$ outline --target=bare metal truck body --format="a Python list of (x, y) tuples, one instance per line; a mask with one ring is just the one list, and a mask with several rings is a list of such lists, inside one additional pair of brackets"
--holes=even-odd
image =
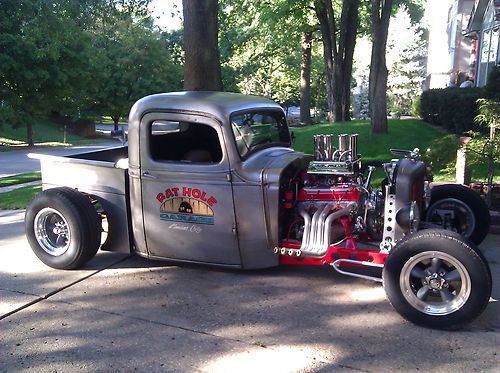
[(386, 176), (379, 191), (370, 185), (374, 167), (362, 168), (357, 134), (339, 134), (337, 147), (333, 134), (314, 135), (314, 156), (293, 150), (283, 108), (268, 99), (231, 93), (211, 92), (181, 92), (152, 95), (141, 99), (132, 107), (129, 118), (128, 146), (64, 157), (40, 156), (44, 191), (35, 196), (25, 212), (26, 236), (35, 254), (47, 265), (62, 269), (78, 268), (91, 259), (99, 249), (127, 253), (163, 260), (214, 265), (238, 269), (256, 269), (282, 265), (325, 265), (342, 274), (381, 282), (391, 303), (402, 316), (417, 324), (438, 328), (456, 328), (476, 318), (488, 304), (491, 292), (491, 273), (484, 257), (475, 245), (483, 240), (489, 230), (489, 211), (482, 199), (470, 189), (457, 185), (442, 185), (429, 189), (429, 172), (417, 149), (412, 151), (392, 149), (392, 154), (399, 157), (383, 164)]
[[(250, 155), (243, 160), (236, 146), (232, 129), (228, 124), (231, 115), (248, 111), (268, 113), (281, 121), (285, 121), (282, 107), (264, 98), (225, 93), (180, 93), (149, 96), (137, 102), (132, 109), (129, 118), (128, 146), (67, 157), (40, 156), (43, 188), (66, 186), (95, 197), (106, 212), (108, 223), (108, 239), (100, 249), (128, 253), (132, 248), (138, 255), (159, 259), (179, 260), (249, 269), (278, 266), (278, 258), (271, 250), (278, 245), (278, 194), (280, 173), (289, 163), (307, 161), (311, 157), (292, 151), (289, 140)], [(182, 144), (181, 154), (158, 155), (162, 150), (152, 149), (161, 145), (153, 143), (163, 135), (161, 126), (174, 126), (178, 123), (194, 123), (206, 127), (193, 137), (206, 135), (203, 131), (210, 129), (203, 143)], [(217, 146), (221, 148), (216, 161), (191, 161), (181, 157), (189, 152)], [(199, 215), (193, 214), (190, 222), (181, 219), (186, 216), (165, 208), (165, 201), (175, 204), (190, 201), (198, 207)], [(208, 149), (216, 154), (219, 150)]]

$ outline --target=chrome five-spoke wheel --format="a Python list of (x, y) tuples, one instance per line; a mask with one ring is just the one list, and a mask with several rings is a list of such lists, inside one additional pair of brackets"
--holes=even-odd
[(455, 258), (445, 253), (437, 251), (425, 251), (409, 259), (402, 268), (400, 278), (400, 286), (404, 296), (409, 303), (418, 310), (429, 315), (446, 315), (454, 312), (461, 308), (467, 301), (470, 295), (471, 289), (471, 279), (464, 265)]
[(34, 221), (34, 231), (35, 237), (41, 248), (47, 253), (53, 256), (59, 256), (63, 254), (68, 250), (71, 239), (71, 233), (67, 222), (63, 215), (54, 209), (49, 207), (45, 207), (36, 214)]

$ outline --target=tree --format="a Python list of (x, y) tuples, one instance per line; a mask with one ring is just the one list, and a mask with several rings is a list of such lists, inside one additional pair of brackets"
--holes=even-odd
[(179, 65), (174, 64), (166, 45), (161, 38), (161, 34), (152, 30), (153, 26), (149, 18), (139, 22), (129, 23), (125, 21), (118, 22), (113, 25), (114, 33), (112, 39), (106, 41), (106, 47), (99, 51), (99, 59), (101, 66), (100, 73), (102, 77), (99, 91), (96, 95), (98, 101), (95, 110), (111, 117), (117, 130), (118, 123), (129, 111), (133, 103), (143, 96), (155, 93), (182, 89), (182, 71)]
[(335, 16), (335, 10), (331, 0), (314, 0), (314, 6), (320, 25), (323, 43), (323, 56), (324, 60), (329, 112), (328, 117), (329, 121), (343, 121), (350, 120), (350, 96), (353, 56), (359, 22), (359, 0), (343, 0), (340, 19)]
[(307, 125), (311, 123), (310, 109), (311, 105), (311, 71), (312, 49), (313, 31), (304, 31), (302, 34), (302, 55), (301, 68), (300, 91), (300, 122)]
[[(386, 56), (386, 61), (388, 70), (387, 93), (391, 111), (397, 114), (410, 115), (413, 109), (412, 104), (414, 100), (421, 92), (421, 84), (425, 77), (425, 60), (426, 54), (424, 37), (419, 17), (413, 12), (417, 19), (412, 19), (406, 4), (398, 7), (395, 14), (391, 17), (388, 34)], [(361, 118), (370, 118), (368, 107), (368, 85), (372, 44), (369, 36), (365, 35), (357, 39), (354, 60), (354, 71), (353, 78), (356, 82), (354, 90), (353, 109), (354, 116)]]
[(384, 134), (388, 132), (387, 117), (387, 86), (388, 72), (386, 64), (386, 48), (389, 24), (392, 7), (392, 0), (371, 0), (371, 23), (372, 45), (372, 50), (369, 79), (369, 103), (371, 122), (371, 131), (375, 134)]
[(407, 115), (411, 115), (413, 109), (412, 105), (415, 100), (421, 93), (421, 85), (425, 78), (426, 41), (423, 35), (422, 25), (418, 22), (412, 22), (410, 15), (406, 6), (402, 5), (397, 8), (395, 15), (391, 17), (388, 36), (386, 57), (387, 67), (389, 72), (387, 84), (388, 92), (388, 98), (390, 105), (390, 111), (398, 114)]
[[(500, 100), (498, 100), (498, 88), (497, 86), (496, 101), (494, 98), (484, 99), (479, 99), (478, 102), (479, 109), (478, 110), (479, 114), (475, 117), (475, 121), (484, 125), (489, 126), (489, 138), (486, 142), (481, 155), (487, 159), (488, 168), (487, 181), (488, 190), (486, 198), (488, 206), (491, 206), (492, 200), (493, 179), (495, 168), (495, 160), (498, 160), (498, 155), (499, 145), (495, 135), (496, 130), (499, 126), (500, 110)], [(489, 87), (486, 89), (489, 89), (492, 85), (488, 82)]]
[(369, 101), (371, 121), (371, 129), (373, 134), (382, 134), (388, 132), (387, 119), (387, 91), (388, 71), (386, 61), (386, 54), (389, 24), (393, 5), (405, 4), (412, 20), (421, 19), (423, 11), (423, 0), (404, 1), (400, 0), (371, 0), (371, 9), (370, 13), (371, 25), (372, 49), (369, 80)]
[[(247, 0), (222, 0), (221, 5), (221, 58), (225, 80), (224, 84), (243, 93), (262, 95), (282, 103), (298, 101), (299, 93), (299, 72), (300, 56), (299, 52), (300, 32), (297, 28), (296, 16), (292, 15), (288, 1), (281, 0), (266, 3)], [(240, 16), (245, 13), (245, 17)]]
[(17, 1), (3, 0), (0, 7), (0, 61), (2, 68), (0, 74), (0, 92), (2, 99), (2, 120), (17, 125), (26, 125), (28, 145), (33, 146), (33, 121), (37, 118), (45, 116), (54, 108), (66, 106), (67, 110), (77, 111), (79, 102), (76, 98), (84, 98), (85, 85), (90, 85), (91, 77), (89, 61), (93, 59), (89, 34), (80, 31), (78, 20), (73, 17), (72, 6), (75, 4), (62, 1), (43, 2), (28, 0)]
[(185, 53), (184, 74), (184, 88), (187, 90), (207, 90), (220, 91), (223, 89), (219, 56), (218, 39), (218, 0), (183, 0), (184, 34), (184, 49)]

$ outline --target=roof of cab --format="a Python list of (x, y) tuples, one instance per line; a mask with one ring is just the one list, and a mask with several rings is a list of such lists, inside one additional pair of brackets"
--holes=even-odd
[(252, 109), (282, 109), (279, 105), (268, 99), (261, 97), (236, 93), (200, 91), (188, 91), (184, 92), (175, 92), (156, 94), (144, 97), (135, 103), (130, 112), (129, 123), (138, 122), (145, 113), (157, 110), (164, 111), (194, 112), (208, 114), (216, 118), (222, 122), (230, 116), (233, 112)]

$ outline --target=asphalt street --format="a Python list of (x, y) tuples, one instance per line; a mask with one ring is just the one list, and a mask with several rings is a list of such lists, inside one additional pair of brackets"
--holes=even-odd
[(115, 140), (111, 140), (108, 142), (102, 143), (95, 145), (89, 145), (61, 147), (47, 147), (25, 148), (18, 150), (6, 152), (0, 152), (0, 177), (10, 176), (16, 174), (32, 172), (40, 170), (40, 161), (37, 159), (32, 159), (28, 157), (28, 153), (34, 153), (60, 156), (61, 155), (69, 155), (93, 151), (121, 145), (121, 143)]
[(493, 298), (481, 317), (461, 331), (447, 332), (417, 327), (403, 320), (391, 307), (380, 284), (340, 275), (328, 268), (284, 267), (246, 272), (223, 270), (197, 266), (180, 266), (123, 255), (101, 252), (82, 269), (70, 271), (54, 270), (43, 265), (31, 251), (24, 236), (23, 211), (0, 211), (0, 371), (135, 371), (202, 372), (325, 372), (338, 371), (355, 372), (426, 371), (447, 372), (498, 371), (500, 366), (500, 283), (500, 235), (489, 235), (481, 247), (490, 264), (494, 281)]

